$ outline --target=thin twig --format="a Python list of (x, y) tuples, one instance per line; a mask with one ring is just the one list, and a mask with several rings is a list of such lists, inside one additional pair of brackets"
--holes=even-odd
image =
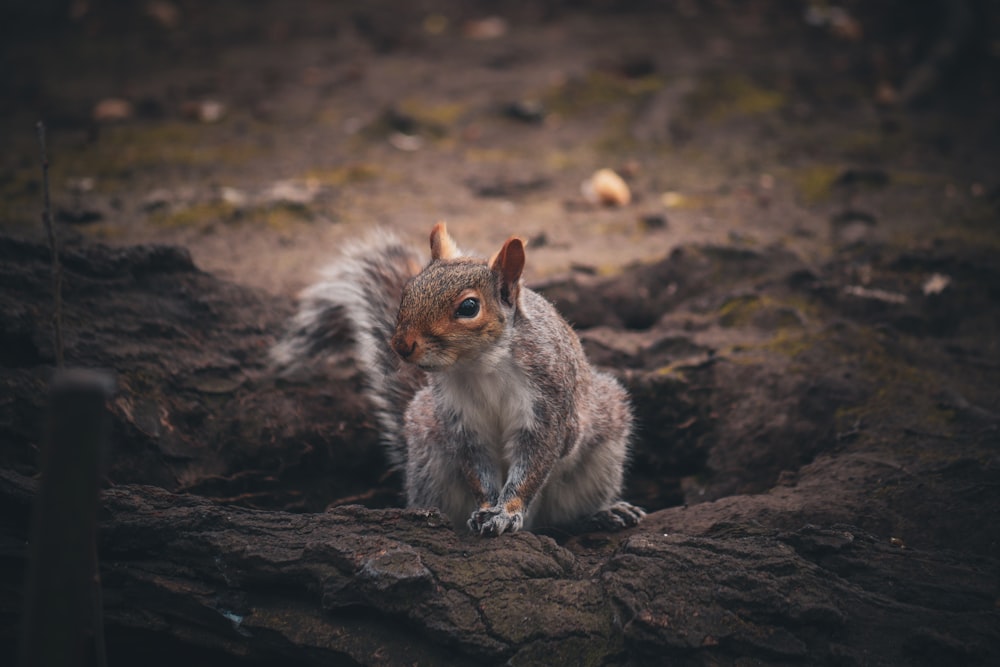
[(46, 129), (43, 121), (37, 121), (36, 128), (40, 148), (43, 178), (43, 211), (42, 216), (48, 239), (52, 260), (52, 283), (54, 304), (53, 323), (55, 351), (57, 367), (64, 367), (61, 312), (62, 300), (61, 296), (62, 274), (56, 235), (52, 219), (49, 182), (49, 165), (46, 148)]

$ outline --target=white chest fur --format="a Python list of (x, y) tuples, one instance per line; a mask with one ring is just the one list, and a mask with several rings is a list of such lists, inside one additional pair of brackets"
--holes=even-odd
[(464, 428), (478, 435), (482, 442), (502, 458), (506, 459), (505, 447), (518, 430), (533, 427), (534, 389), (512, 360), (506, 359), (485, 368), (481, 365), (449, 369), (438, 376), (439, 391), (446, 408), (458, 416)]

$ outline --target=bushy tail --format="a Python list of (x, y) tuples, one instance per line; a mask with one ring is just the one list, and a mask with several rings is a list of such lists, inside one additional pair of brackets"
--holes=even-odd
[(324, 270), (321, 280), (308, 288), (300, 296), (299, 308), (283, 338), (271, 349), (272, 360), (279, 370), (287, 371), (314, 363), (336, 349), (337, 340), (347, 326), (355, 342), (355, 351), (365, 377), (365, 391), (375, 408), (382, 440), (386, 446), (391, 463), (397, 467), (405, 464), (405, 443), (403, 437), (403, 417), (407, 404), (424, 382), (424, 373), (412, 365), (402, 363), (388, 345), (393, 333), (402, 292), (406, 282), (421, 270), (421, 258), (392, 234), (380, 232), (365, 240), (346, 245), (340, 258)]

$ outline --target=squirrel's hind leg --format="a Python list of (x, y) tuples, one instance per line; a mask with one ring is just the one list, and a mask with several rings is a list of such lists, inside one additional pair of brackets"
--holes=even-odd
[(643, 509), (620, 499), (609, 506), (578, 522), (577, 529), (583, 531), (607, 531), (612, 532), (635, 526), (647, 515)]
[(585, 437), (570, 454), (558, 463), (543, 492), (529, 513), (529, 520), (534, 527), (567, 528), (573, 532), (597, 530), (619, 530), (636, 525), (646, 515), (643, 510), (620, 499), (632, 428), (632, 416), (623, 387), (612, 377), (603, 373), (595, 373), (593, 389), (589, 397), (594, 403), (586, 411), (595, 416)]

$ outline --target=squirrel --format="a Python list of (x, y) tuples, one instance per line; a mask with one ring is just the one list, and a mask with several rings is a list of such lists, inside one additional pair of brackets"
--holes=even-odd
[(365, 379), (365, 392), (374, 405), (390, 462), (404, 470), (404, 485), (408, 507), (437, 507), (455, 524), (483, 536), (543, 528), (617, 530), (636, 525), (646, 515), (642, 509), (620, 499), (633, 419), (627, 392), (615, 378), (590, 366), (575, 332), (546, 298), (522, 285), (521, 277), (525, 262), (525, 240), (512, 236), (489, 261), (464, 256), (441, 221), (430, 234), (431, 261), (424, 266), (419, 255), (387, 231), (345, 247), (340, 260), (327, 269), (322, 280), (301, 293), (299, 308), (286, 334), (272, 350), (272, 359), (285, 368), (302, 365), (328, 348), (336, 319), (346, 317), (354, 335), (355, 347)]

